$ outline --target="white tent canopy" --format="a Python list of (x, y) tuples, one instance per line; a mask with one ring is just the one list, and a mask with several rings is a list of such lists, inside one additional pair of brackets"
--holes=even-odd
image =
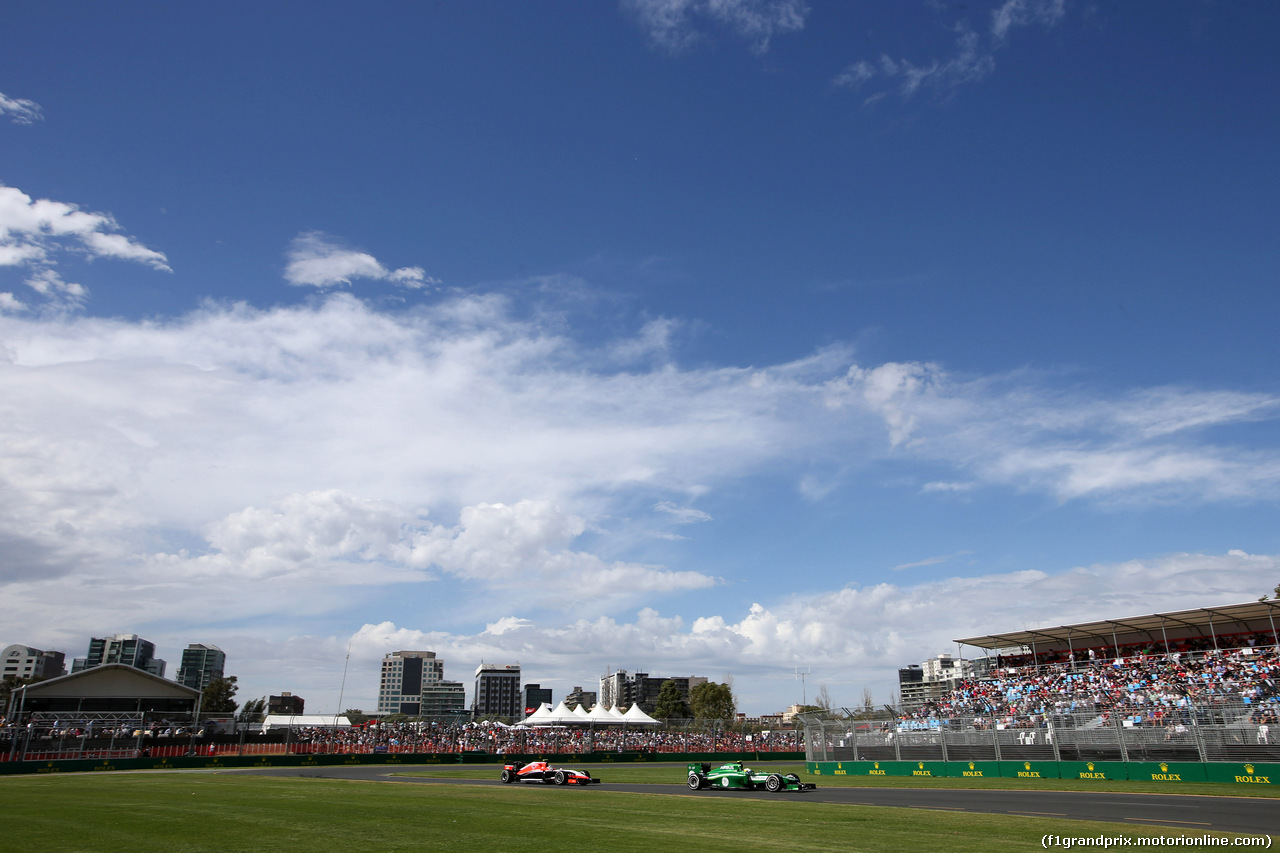
[(551, 707), (549, 703), (541, 703), (535, 711), (519, 723), (519, 725), (546, 725), (553, 724), (551, 717)]
[(571, 710), (563, 700), (553, 709), (548, 703), (543, 703), (535, 712), (517, 724), (522, 727), (555, 726), (581, 726), (585, 725), (604, 726), (630, 725), (635, 726), (656, 726), (662, 723), (643, 712), (638, 705), (634, 705), (624, 714), (615, 707), (606, 709), (602, 704), (595, 705), (589, 713), (582, 704)]
[(660, 725), (661, 723), (647, 714), (637, 704), (631, 706), (622, 718), (628, 725)]
[(620, 714), (615, 716), (601, 704), (596, 704), (589, 714), (587, 714), (586, 719), (591, 722), (598, 725), (619, 725), (622, 721)]
[(550, 714), (551, 719), (548, 721), (557, 724), (577, 723), (582, 721), (575, 715), (573, 711), (568, 708), (564, 700), (561, 700)]
[(347, 717), (330, 715), (267, 715), (262, 722), (262, 732), (275, 728), (293, 728), (304, 727), (327, 728), (350, 728), (352, 724)]

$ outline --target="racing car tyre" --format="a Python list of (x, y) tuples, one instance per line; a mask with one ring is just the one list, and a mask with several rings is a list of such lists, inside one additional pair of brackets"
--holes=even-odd
[(690, 773), (688, 776), (688, 785), (691, 790), (700, 790), (703, 786), (703, 779), (698, 773)]
[(784, 781), (781, 775), (775, 773), (768, 776), (765, 783), (765, 787), (767, 791), (775, 793), (781, 790), (784, 785)]
[(500, 776), (501, 783), (509, 783), (513, 782), (515, 777), (513, 772), (507, 769), (503, 769)]
[(567, 783), (567, 777), (565, 772), (562, 770), (556, 772), (554, 776), (554, 784), (562, 786)]

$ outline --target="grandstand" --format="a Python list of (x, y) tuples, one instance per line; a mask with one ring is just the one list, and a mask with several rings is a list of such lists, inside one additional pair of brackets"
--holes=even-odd
[(806, 719), (806, 756), (809, 761), (945, 761), (1165, 762), (1280, 761), (1280, 642), (1275, 631), (1280, 601), (1263, 601), (962, 638), (954, 642), (984, 651), (983, 676), (959, 682), (953, 690), (909, 714), (876, 725), (813, 716)]

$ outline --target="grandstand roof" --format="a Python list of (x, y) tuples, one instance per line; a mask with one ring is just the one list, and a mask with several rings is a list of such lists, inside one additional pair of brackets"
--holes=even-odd
[(1280, 619), (1280, 600), (1266, 600), (1247, 603), (1152, 614), (1001, 633), (953, 640), (959, 644), (991, 649), (1038, 646), (1044, 648), (1072, 645), (1078, 647), (1086, 647), (1100, 641), (1110, 646), (1115, 639), (1121, 643), (1149, 640), (1160, 643), (1166, 638), (1209, 637), (1252, 631), (1273, 634)]

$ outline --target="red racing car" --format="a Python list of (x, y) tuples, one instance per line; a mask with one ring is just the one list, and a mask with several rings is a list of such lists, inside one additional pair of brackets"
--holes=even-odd
[(522, 782), (538, 782), (546, 784), (585, 786), (594, 783), (600, 783), (600, 779), (592, 778), (588, 772), (564, 768), (555, 767), (545, 761), (534, 761), (519, 767), (513, 764), (504, 765), (500, 778), (503, 783)]

